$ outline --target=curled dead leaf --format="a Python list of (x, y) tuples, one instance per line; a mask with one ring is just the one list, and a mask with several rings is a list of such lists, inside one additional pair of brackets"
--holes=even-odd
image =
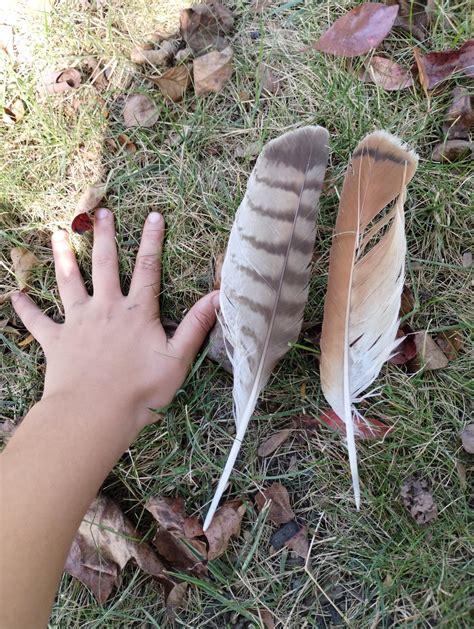
[(261, 511), (267, 502), (271, 501), (271, 503), (268, 514), (268, 520), (278, 524), (283, 524), (295, 519), (295, 515), (290, 505), (288, 491), (280, 482), (275, 482), (267, 488), (262, 490), (255, 496), (255, 500), (258, 510)]
[(153, 101), (148, 97), (142, 94), (133, 94), (127, 100), (123, 112), (124, 123), (127, 128), (138, 126), (151, 127), (156, 123), (159, 117), (158, 111)]
[(15, 247), (10, 250), (10, 255), (12, 262), (15, 276), (19, 289), (23, 291), (28, 288), (33, 269), (41, 263), (36, 256), (31, 252), (22, 247)]
[(352, 57), (364, 54), (377, 47), (389, 33), (395, 21), (399, 10), (398, 6), (389, 6), (379, 3), (363, 3), (339, 18), (312, 46), (317, 50), (339, 56)]
[(373, 56), (370, 60), (366, 70), (361, 79), (365, 82), (371, 82), (387, 91), (398, 91), (410, 87), (413, 83), (412, 75), (405, 69), (397, 63), (387, 58), (379, 56)]
[(68, 68), (64, 70), (53, 72), (45, 72), (42, 76), (42, 84), (39, 90), (42, 96), (43, 95), (57, 94), (76, 89), (81, 83), (81, 74), (76, 68)]
[(436, 162), (452, 162), (460, 160), (470, 156), (472, 160), (474, 156), (474, 143), (466, 140), (447, 140), (447, 141), (437, 145), (432, 152), (432, 160)]
[(200, 54), (213, 48), (220, 50), (226, 48), (227, 42), (225, 35), (229, 34), (232, 30), (234, 25), (234, 18), (232, 12), (227, 8), (215, 0), (212, 0), (205, 4), (198, 4), (182, 11), (180, 17), (180, 32), (188, 47), (196, 54)]
[(179, 102), (182, 100), (190, 82), (190, 74), (188, 68), (184, 65), (181, 65), (170, 68), (159, 77), (151, 76), (147, 78), (156, 85), (157, 85), (163, 95), (174, 102)]
[(218, 557), (226, 551), (231, 537), (240, 535), (241, 526), (241, 522), (246, 509), (241, 500), (233, 500), (225, 503), (222, 506), (216, 513), (208, 529), (206, 530), (205, 535), (208, 542), (208, 559), (212, 560)]
[(197, 96), (202, 96), (211, 93), (216, 93), (221, 91), (225, 84), (230, 78), (232, 74), (232, 65), (233, 53), (232, 48), (228, 47), (221, 51), (213, 51), (198, 58), (193, 60), (193, 68), (195, 92)]
[(81, 235), (93, 228), (93, 224), (91, 214), (99, 205), (105, 195), (106, 190), (106, 186), (103, 182), (98, 182), (84, 191), (79, 200), (76, 206), (75, 212), (72, 220), (71, 227), (74, 232)]
[(99, 496), (89, 508), (74, 539), (66, 561), (65, 572), (78, 579), (92, 591), (98, 601), (105, 603), (114, 586), (118, 584), (121, 572), (129, 561), (133, 560), (144, 572), (154, 577), (165, 580), (164, 567), (149, 545), (139, 542), (139, 537), (133, 526), (125, 517), (116, 503), (104, 496)]
[(259, 447), (257, 451), (258, 456), (263, 457), (267, 457), (279, 448), (282, 444), (286, 442), (289, 437), (291, 433), (291, 429), (285, 429), (277, 432), (272, 435), (262, 443)]
[(470, 128), (474, 125), (474, 96), (470, 95), (469, 91), (465, 88), (461, 87), (455, 87), (452, 92), (453, 99), (448, 111), (443, 129), (449, 139), (465, 139), (469, 137)]
[(436, 344), (438, 345), (449, 361), (453, 361), (458, 357), (459, 353), (463, 348), (463, 337), (459, 331), (455, 330), (450, 330), (448, 331), (439, 333), (435, 339)]
[(403, 502), (413, 518), (419, 525), (425, 525), (437, 519), (438, 515), (438, 509), (433, 497), (429, 490), (429, 485), (427, 481), (423, 480), (420, 481), (414, 478), (409, 478), (403, 483), (400, 492)]
[(117, 136), (117, 140), (120, 145), (124, 147), (127, 152), (132, 153), (136, 153), (138, 149), (135, 143), (131, 141), (131, 139), (125, 134), (120, 134)]
[(9, 106), (3, 108), (3, 122), (8, 126), (13, 126), (17, 124), (24, 118), (26, 110), (24, 101), (20, 98), (16, 98)]
[(460, 434), (461, 439), (464, 450), (470, 454), (474, 454), (474, 423), (469, 423)]
[(151, 46), (147, 46), (147, 45), (133, 49), (130, 56), (132, 62), (139, 65), (149, 64), (155, 66), (163, 66), (168, 64), (178, 49), (179, 45), (177, 41), (164, 41), (158, 49), (155, 49)]
[(86, 64), (91, 72), (90, 81), (91, 83), (97, 90), (102, 91), (106, 90), (108, 88), (109, 82), (107, 75), (106, 69), (102, 67), (99, 61), (91, 56), (86, 59)]

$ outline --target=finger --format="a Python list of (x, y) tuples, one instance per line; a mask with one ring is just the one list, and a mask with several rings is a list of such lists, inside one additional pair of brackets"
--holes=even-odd
[(161, 259), (164, 234), (164, 221), (162, 216), (157, 212), (151, 212), (147, 218), (144, 227), (131, 284), (129, 294), (131, 298), (151, 307), (152, 308), (158, 309), (158, 302), (157, 298), (160, 288)]
[(62, 230), (54, 233), (51, 238), (55, 267), (56, 277), (60, 295), (66, 313), (75, 303), (83, 301), (88, 297), (77, 263), (74, 253), (70, 246), (67, 232)]
[(12, 304), (14, 309), (29, 332), (31, 333), (44, 349), (57, 330), (58, 324), (55, 323), (41, 311), (35, 303), (26, 295), (20, 292), (15, 292), (11, 298)]
[(191, 363), (202, 345), (207, 335), (216, 321), (216, 311), (219, 307), (219, 291), (215, 291), (201, 299), (194, 305), (178, 327), (172, 339), (169, 341), (178, 355)]
[(95, 212), (94, 233), (94, 241), (92, 255), (92, 271), (93, 289), (94, 297), (105, 298), (115, 297), (122, 294), (120, 287), (117, 250), (115, 239), (115, 231), (113, 215), (107, 208), (100, 208)]

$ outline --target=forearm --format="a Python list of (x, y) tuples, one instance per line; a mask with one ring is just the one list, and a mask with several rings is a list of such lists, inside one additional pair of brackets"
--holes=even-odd
[(0, 458), (1, 472), (1, 501), (2, 505), (1, 528), (2, 561), (0, 626), (5, 627), (35, 627), (46, 626), (51, 606), (71, 542), (83, 516), (110, 470), (137, 435), (132, 415), (135, 409), (130, 405), (111, 404), (108, 408), (103, 408), (93, 402), (86, 393), (76, 400), (67, 397), (45, 400), (35, 405), (25, 418)]

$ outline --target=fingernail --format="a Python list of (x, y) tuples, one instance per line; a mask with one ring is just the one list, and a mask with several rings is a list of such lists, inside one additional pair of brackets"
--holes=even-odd
[(107, 218), (110, 214), (110, 212), (108, 209), (104, 208), (99, 208), (95, 213), (95, 217), (100, 220), (103, 219)]
[(213, 307), (217, 310), (219, 310), (220, 306), (220, 294), (218, 293), (214, 295), (212, 299), (212, 303)]
[(20, 297), (21, 293), (20, 291), (15, 291), (11, 296), (11, 300), (13, 303), (17, 302), (17, 301)]
[(52, 234), (51, 240), (57, 242), (66, 240), (67, 234), (66, 232), (62, 230), (59, 230), (55, 232)]
[(158, 212), (152, 212), (148, 215), (147, 220), (147, 222), (156, 224), (162, 220), (162, 217), (160, 213)]

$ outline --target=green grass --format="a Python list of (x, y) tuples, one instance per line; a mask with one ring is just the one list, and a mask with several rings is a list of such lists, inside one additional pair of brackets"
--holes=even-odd
[[(131, 87), (112, 89), (104, 95), (109, 116), (106, 120), (89, 84), (64, 97), (39, 99), (35, 90), (39, 73), (48, 63), (55, 68), (82, 64), (89, 54), (127, 69), (129, 51), (157, 27), (175, 23), (182, 2), (117, 0), (112, 11), (90, 12), (71, 0), (63, 0), (44, 18), (22, 17), (22, 41), (31, 43), (32, 56), (6, 69), (3, 105), (18, 95), (27, 103), (27, 117), (13, 129), (1, 128), (0, 162), (2, 289), (14, 286), (8, 251), (15, 244), (30, 247), (44, 263), (36, 272), (30, 293), (50, 316), (61, 317), (48, 234), (58, 227), (67, 227), (80, 192), (105, 171), (109, 188), (108, 205), (116, 215), (124, 289), (129, 280), (143, 219), (151, 209), (163, 212), (167, 226), (162, 302), (164, 315), (179, 321), (194, 301), (212, 287), (212, 260), (223, 250), (253, 162), (233, 156), (236, 148), (251, 142), (264, 142), (289, 129), (312, 123), (326, 125), (331, 135), (331, 162), (327, 173), (328, 189), (322, 198), (310, 294), (305, 320), (321, 321), (330, 243), (342, 181), (352, 151), (362, 135), (381, 127), (399, 135), (420, 154), (420, 164), (406, 202), (408, 253), (407, 281), (417, 301), (408, 321), (416, 330), (460, 327), (466, 350), (444, 370), (410, 375), (395, 365), (385, 366), (377, 382), (381, 394), (366, 401), (364, 413), (396, 426), (395, 434), (384, 442), (359, 444), (363, 507), (358, 514), (352, 507), (350, 475), (346, 451), (338, 436), (326, 429), (302, 442), (290, 438), (270, 459), (259, 460), (256, 445), (301, 412), (318, 414), (326, 405), (322, 397), (316, 359), (297, 347), (287, 354), (262, 396), (226, 495), (249, 498), (243, 537), (233, 540), (227, 554), (211, 563), (209, 582), (193, 580), (186, 609), (178, 611), (178, 627), (250, 627), (260, 608), (272, 610), (280, 628), (345, 626), (358, 627), (468, 627), (469, 623), (469, 495), (457, 476), (456, 460), (469, 467), (468, 455), (461, 450), (458, 434), (469, 417), (470, 375), (469, 344), (472, 274), (460, 264), (462, 253), (470, 248), (469, 163), (439, 164), (430, 161), (431, 149), (443, 139), (442, 124), (453, 84), (466, 85), (461, 75), (427, 101), (419, 87), (389, 94), (356, 78), (365, 60), (346, 61), (303, 49), (353, 3), (297, 1), (255, 15), (244, 0), (232, 3), (237, 19), (233, 42), (235, 65), (233, 77), (222, 93), (197, 100), (190, 92), (181, 104), (167, 104), (145, 79), (145, 70), (134, 67)], [(152, 522), (142, 506), (152, 494), (182, 495), (190, 514), (205, 513), (232, 440), (231, 378), (204, 358), (159, 424), (146, 428), (110, 474), (103, 489), (118, 500), (142, 534), (152, 535)], [(119, 589), (103, 607), (78, 583), (65, 575), (50, 622), (53, 627), (165, 627), (162, 594), (150, 579), (129, 566)], [(272, 552), (268, 541), (275, 528), (259, 519), (250, 496), (271, 480), (280, 480), (289, 490), (299, 524), (306, 524), (315, 541), (307, 568), (287, 551)], [(41, 394), (44, 360), (36, 342), (20, 349), (15, 338), (4, 334), (2, 419), (20, 420)], [(126, 132), (139, 148), (134, 156), (103, 143), (123, 132), (121, 110), (124, 94), (139, 91), (151, 94), (161, 111), (156, 127)], [(439, 2), (430, 42), (420, 43), (421, 50), (450, 48), (470, 37), (468, 1), (451, 2)], [(412, 474), (430, 480), (441, 515), (429, 529), (417, 528), (398, 497), (401, 483)], [(396, 31), (383, 44), (389, 54), (409, 67), (415, 41)], [(281, 93), (272, 97), (262, 93), (255, 71), (260, 60), (269, 63), (281, 81)], [(90, 279), (90, 237), (72, 238), (85, 276)], [(1, 316), (19, 324), (8, 304), (2, 307)], [(299, 397), (301, 384), (306, 383), (306, 399)]]

